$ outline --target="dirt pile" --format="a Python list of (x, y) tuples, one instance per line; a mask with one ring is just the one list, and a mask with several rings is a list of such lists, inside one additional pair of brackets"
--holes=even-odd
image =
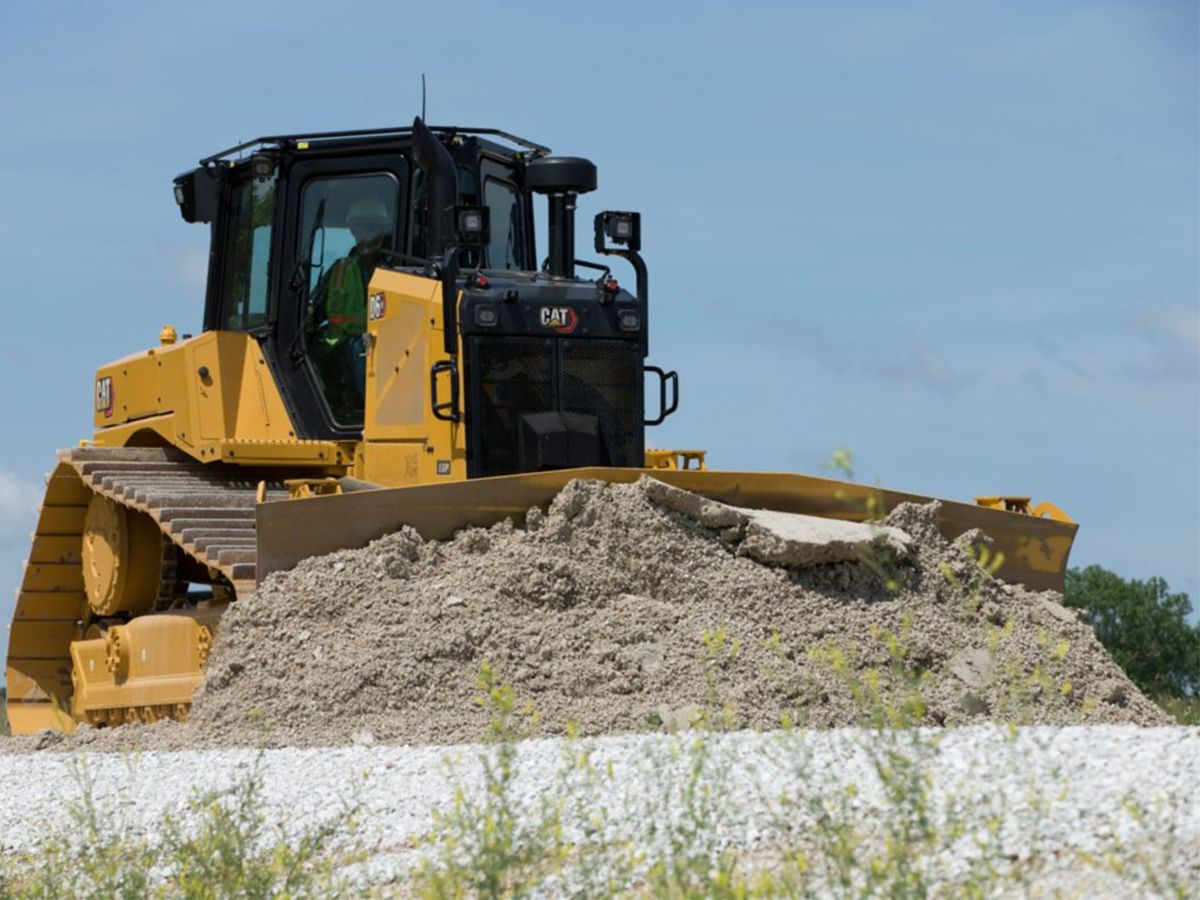
[[(951, 726), (1000, 719), (1038, 724), (1169, 721), (1120, 671), (1085, 624), (1051, 592), (1035, 593), (989, 578), (973, 559), (973, 548), (988, 542), (978, 531), (947, 544), (935, 528), (936, 507), (901, 506), (866, 543), (843, 540), (831, 554), (797, 552), (770, 522), (645, 479), (632, 486), (573, 481), (544, 513), (532, 509), (524, 525), (465, 530), (447, 543), (426, 542), (407, 529), (355, 550), (307, 560), (291, 572), (275, 574), (227, 614), (189, 725), (126, 729), (159, 746), (312, 745), (357, 741), (430, 743), (476, 740), (485, 732), (486, 716), (474, 702), (476, 672), (485, 658), (542, 716), (540, 732), (555, 735), (571, 720), (586, 734), (655, 730), (683, 725), (707, 708), (734, 727), (775, 728), (783, 716), (820, 728), (862, 723), (862, 713), (824, 649), (841, 648), (850, 674), (890, 667), (886, 635), (897, 635), (906, 666), (928, 671), (926, 722)], [(111, 743), (93, 731), (74, 740)]]

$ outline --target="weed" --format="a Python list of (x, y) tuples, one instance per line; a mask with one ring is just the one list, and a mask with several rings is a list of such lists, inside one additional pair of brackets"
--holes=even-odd
[(276, 840), (271, 840), (261, 801), (262, 779), (256, 770), (250, 777), (227, 791), (210, 792), (194, 799), (190, 805), (199, 827), (191, 828), (169, 815), (163, 823), (164, 838), (159, 852), (170, 861), (169, 883), (174, 894), (194, 900), (216, 900), (223, 897), (322, 896), (338, 894), (340, 885), (334, 876), (333, 864), (325, 857), (331, 841), (341, 832), (353, 828), (353, 808), (291, 842), (281, 830)]
[(289, 840), (282, 828), (273, 836), (262, 811), (261, 778), (257, 772), (230, 790), (197, 795), (190, 803), (189, 824), (168, 815), (159, 824), (160, 841), (126, 835), (118, 811), (99, 808), (86, 759), (75, 762), (73, 773), (80, 797), (66, 803), (66, 826), (47, 827), (48, 836), (38, 852), (4, 859), (5, 872), (0, 873), (0, 896), (57, 900), (61, 898), (181, 898), (185, 900), (213, 900), (230, 897), (322, 897), (343, 894), (346, 885), (335, 877), (335, 865), (349, 860), (333, 860), (329, 854), (332, 839), (353, 827), (353, 811), (348, 809), (319, 828)]
[(721, 626), (712, 630), (704, 630), (701, 636), (705, 686), (705, 704), (689, 724), (704, 731), (722, 730), (727, 731), (734, 729), (736, 719), (734, 707), (725, 697), (727, 679), (725, 673), (728, 667), (738, 658), (741, 648), (740, 638), (731, 637), (727, 627)]
[(539, 721), (539, 713), (528, 703), (519, 709), (512, 685), (502, 681), (486, 659), (480, 666), (475, 684), (480, 692), (475, 702), (490, 714), (487, 731), (490, 746), (478, 755), (483, 781), (482, 792), (469, 792), (460, 785), (455, 787), (452, 805), (447, 812), (435, 812), (432, 832), (426, 838), (432, 852), (430, 860), (418, 868), (417, 879), (421, 895), (432, 898), (455, 898), (469, 895), (493, 898), (525, 895), (553, 872), (570, 849), (562, 839), (561, 802), (547, 798), (536, 816), (522, 806), (515, 793), (515, 763), (518, 756), (517, 741), (529, 736)]
[[(860, 564), (875, 575), (889, 593), (897, 593), (901, 587), (899, 562), (893, 552), (886, 548), (862, 544), (857, 547), (857, 556)], [(870, 525), (879, 525), (888, 513), (884, 491), (877, 486), (868, 490), (862, 501), (862, 517)], [(823, 467), (838, 473), (848, 482), (855, 482), (853, 455), (849, 448), (843, 447), (834, 450), (830, 459)], [(838, 488), (834, 493), (835, 499), (848, 504), (851, 500), (849, 493)]]
[(1001, 551), (993, 553), (985, 543), (979, 543), (965, 549), (969, 561), (960, 573), (945, 561), (939, 563), (939, 570), (948, 583), (955, 589), (962, 599), (962, 616), (965, 621), (973, 621), (978, 611), (984, 587), (1004, 564), (1004, 555)]
[[(1182, 899), (1194, 896), (1195, 885), (1187, 880), (1175, 863), (1193, 856), (1193, 850), (1167, 823), (1180, 818), (1188, 801), (1181, 798), (1162, 798), (1154, 804), (1135, 796), (1125, 796), (1121, 803), (1126, 816), (1124, 828), (1109, 825), (1113, 834), (1124, 832), (1121, 839), (1113, 838), (1109, 844), (1097, 852), (1080, 851), (1078, 855), (1087, 864), (1102, 872), (1113, 875), (1122, 880), (1131, 878), (1145, 887), (1147, 896)], [(1164, 822), (1155, 822), (1154, 818), (1162, 818)]]
[(652, 895), (666, 897), (733, 897), (741, 895), (745, 887), (738, 854), (730, 848), (720, 846), (718, 825), (731, 804), (730, 777), (735, 762), (720, 736), (710, 731), (701, 731), (690, 736), (676, 735), (665, 748), (650, 755), (649, 762), (659, 781), (659, 791), (642, 809), (647, 850), (641, 879)]

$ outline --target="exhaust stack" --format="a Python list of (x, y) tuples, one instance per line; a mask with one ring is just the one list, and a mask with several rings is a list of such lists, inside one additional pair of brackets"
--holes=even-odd
[(525, 168), (525, 183), (528, 190), (548, 195), (549, 217), (549, 273), (558, 277), (575, 277), (574, 220), (577, 195), (595, 190), (597, 186), (597, 171), (595, 165), (587, 159), (575, 157), (543, 157), (530, 162)]
[(439, 257), (447, 250), (449, 242), (446, 226), (447, 216), (457, 202), (457, 184), (453, 159), (447, 149), (429, 130), (420, 117), (416, 117), (413, 122), (414, 154), (417, 163), (425, 175), (429, 185), (428, 204), (428, 251), (430, 256)]

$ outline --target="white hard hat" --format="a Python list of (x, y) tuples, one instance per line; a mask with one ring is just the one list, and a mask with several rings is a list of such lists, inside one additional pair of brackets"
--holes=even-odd
[(346, 218), (347, 224), (369, 224), (386, 225), (391, 223), (392, 219), (388, 212), (387, 206), (379, 197), (370, 195), (357, 198), (351, 202)]

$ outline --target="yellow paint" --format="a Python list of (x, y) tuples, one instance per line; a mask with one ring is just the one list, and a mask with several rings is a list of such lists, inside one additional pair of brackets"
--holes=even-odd
[(173, 445), (202, 461), (222, 461), (265, 466), (277, 462), (306, 466), (347, 465), (354, 450), (331, 442), (297, 440), (280, 393), (254, 338), (238, 332), (207, 332), (194, 338), (154, 348), (101, 367), (96, 374), (97, 385), (110, 378), (111, 411), (98, 408), (94, 412), (95, 444), (105, 446)]
[[(433, 417), (430, 390), (430, 370), (435, 363), (451, 358), (445, 354), (441, 285), (436, 279), (380, 269), (374, 273), (368, 292), (372, 299), (367, 336), (366, 397), (363, 437), (352, 474), (365, 480), (391, 487), (466, 479), (466, 422), (451, 423)], [(439, 378), (439, 400), (449, 400), (451, 391), (447, 374)], [(466, 403), (465, 371), (459, 366), (460, 408)], [(439, 471), (438, 462), (449, 463), (448, 472)]]
[(195, 689), (202, 678), (203, 668), (212, 645), (212, 631), (199, 615), (156, 614), (137, 617), (127, 624), (112, 626), (99, 636), (73, 642), (70, 646), (74, 687), (72, 706), (76, 719), (107, 725), (115, 712), (121, 722), (129, 719), (128, 710), (137, 721), (154, 721), (161, 718), (185, 719)]

